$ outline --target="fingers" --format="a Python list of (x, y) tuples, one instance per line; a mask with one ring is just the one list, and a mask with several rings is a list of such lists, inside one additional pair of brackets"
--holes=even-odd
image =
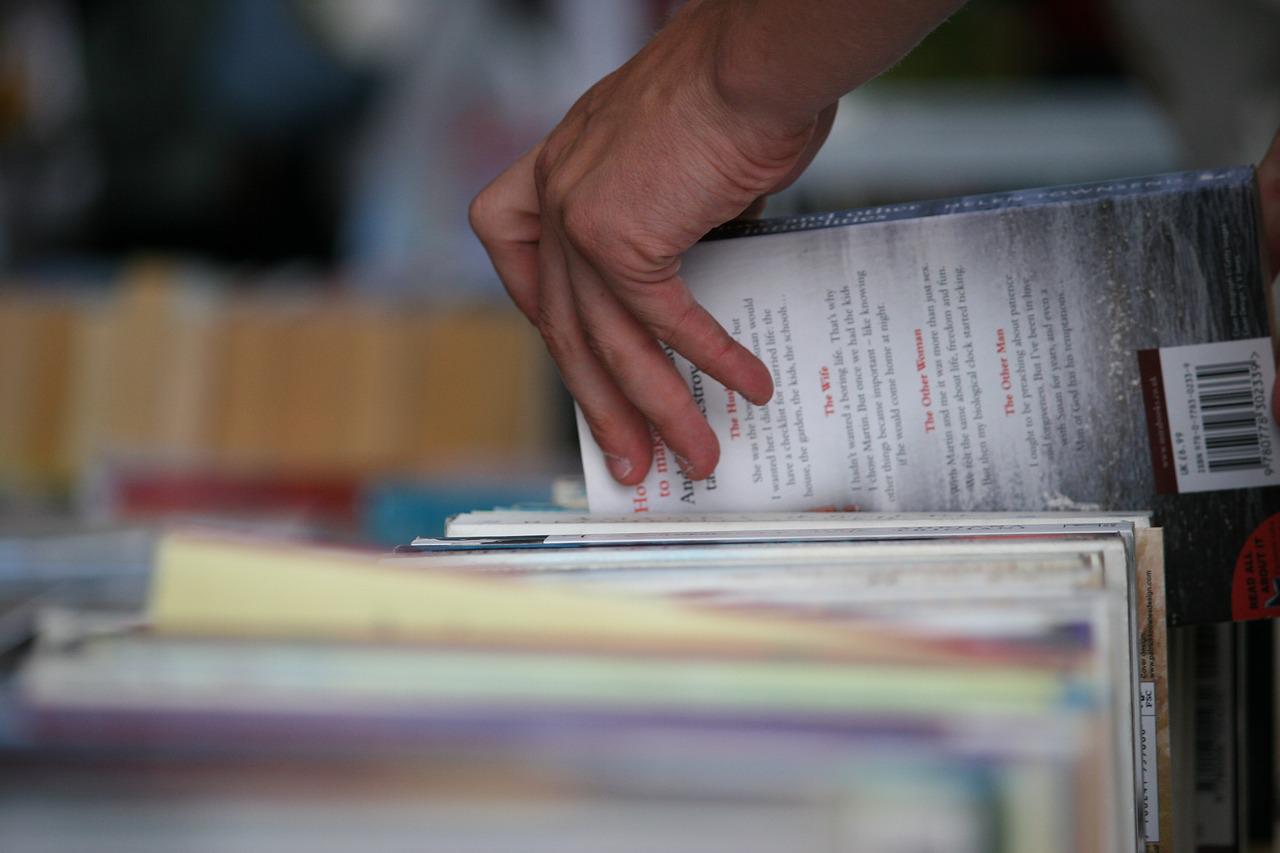
[[(688, 387), (655, 339), (666, 343), (706, 375), (759, 405), (773, 396), (773, 377), (763, 363), (724, 329), (692, 296), (671, 264), (658, 263), (647, 278), (625, 272), (635, 264), (623, 260), (635, 235), (615, 229), (620, 201), (615, 193), (583, 192), (585, 176), (600, 165), (600, 153), (583, 132), (584, 115), (573, 110), (558, 129), (483, 190), (470, 207), (471, 222), (513, 301), (538, 329), (617, 480), (628, 485), (643, 480), (651, 460), (651, 424), (677, 457), (686, 476), (700, 480), (711, 474), (719, 458), (718, 442)], [(793, 170), (797, 174), (809, 162), (829, 128), (834, 107), (816, 120), (806, 152)], [(678, 255), (689, 237), (677, 237), (667, 249)]]
[[(730, 337), (720, 324), (695, 301), (678, 278), (649, 287), (626, 301), (660, 338), (706, 372), (758, 405), (766, 404), (772, 395), (772, 379), (762, 362)], [(828, 137), (838, 108), (838, 102), (834, 102), (819, 113), (805, 147), (786, 175), (771, 188), (770, 193), (788, 188), (810, 164)], [(737, 218), (756, 218), (763, 212), (767, 196), (761, 196), (753, 201)]]
[(569, 392), (577, 402), (614, 478), (624, 485), (633, 485), (643, 480), (648, 471), (652, 449), (650, 432), (644, 418), (609, 375), (588, 344), (579, 321), (564, 255), (559, 241), (543, 215), (543, 234), (538, 251), (539, 299), (536, 324)]
[[(565, 257), (572, 259), (570, 278), (576, 283), (580, 275), (602, 285), (598, 290), (607, 291), (654, 337), (666, 343), (703, 372), (760, 406), (773, 396), (773, 378), (762, 362), (735, 339), (696, 301), (676, 272), (679, 260), (659, 262), (645, 256), (644, 252), (628, 247), (634, 238), (609, 218), (610, 204), (597, 194), (577, 193), (569, 206), (552, 194), (542, 199), (551, 212), (543, 226), (562, 235)], [(638, 278), (626, 270), (651, 268), (653, 278)], [(620, 259), (632, 257), (630, 266)]]
[(572, 300), (564, 259), (554, 234), (545, 240), (535, 168), (543, 147), (541, 143), (491, 182), (473, 201), (469, 210), (470, 223), (489, 256), (507, 292), (521, 312), (538, 327), (570, 393), (578, 403), (615, 479), (628, 486), (641, 481), (647, 472), (651, 453), (651, 436), (643, 417), (629, 402), (597, 360), (583, 336)]
[[(694, 480), (711, 475), (719, 458), (719, 443), (683, 379), (643, 323), (613, 293), (602, 275), (626, 235), (614, 235), (597, 244), (609, 204), (583, 205), (583, 195), (576, 195), (571, 205), (564, 186), (573, 184), (573, 172), (564, 165), (581, 143), (581, 138), (557, 139), (549, 141), (535, 167), (535, 180), (542, 209), (542, 245), (557, 243), (560, 268), (541, 267), (540, 297), (543, 323), (564, 331), (576, 320), (571, 341), (555, 341), (567, 354), (558, 360), (567, 385), (574, 382), (597, 389), (589, 399), (570, 386), (594, 435), (614, 464), (623, 456), (630, 463), (647, 469), (651, 456), (651, 437), (645, 422), (650, 423), (679, 460), (682, 472)], [(710, 323), (718, 334), (715, 353), (706, 357), (696, 345), (681, 354), (702, 358), (700, 366), (720, 382), (745, 373), (744, 394), (749, 399), (767, 399), (773, 387), (768, 371), (698, 306), (678, 279), (674, 279), (680, 313), (669, 322), (674, 342), (684, 342), (683, 326), (696, 333), (699, 325)], [(572, 348), (586, 346), (594, 368), (591, 374), (579, 366), (586, 358)], [(544, 339), (552, 331), (549, 347), (560, 333), (544, 328)], [(593, 248), (590, 258), (583, 250), (584, 243)], [(623, 483), (639, 479), (632, 473)], [(592, 241), (583, 239), (588, 230)]]
[(534, 165), (542, 148), (540, 144), (517, 161), (481, 191), (472, 202), (469, 211), (470, 224), (486, 251), (506, 290), (520, 311), (536, 326), (538, 321), (538, 245), (541, 233), (538, 196), (534, 178)]
[(600, 230), (601, 217), (586, 217), (575, 210), (573, 216), (552, 215), (543, 226), (562, 235), (562, 247), (579, 315), (589, 343), (619, 387), (651, 423), (680, 460), (682, 472), (693, 480), (710, 476), (719, 458), (719, 443), (683, 379), (653, 340), (663, 341), (707, 375), (756, 404), (766, 404), (773, 394), (773, 379), (766, 365), (731, 336), (694, 298), (677, 275), (658, 281), (630, 281), (610, 272), (610, 250), (616, 251), (626, 235), (609, 236)]
[(713, 472), (719, 457), (719, 444), (685, 381), (651, 335), (608, 289), (597, 271), (569, 246), (562, 244), (574, 296), (574, 301), (588, 345), (625, 396), (653, 426), (678, 459), (682, 472), (692, 479), (703, 479)]
[(1277, 132), (1267, 152), (1264, 156), (1257, 170), (1264, 232), (1270, 261), (1270, 271), (1273, 276), (1280, 273), (1280, 131)]
[(697, 302), (679, 277), (673, 277), (661, 282), (632, 285), (615, 285), (615, 291), (629, 310), (655, 336), (669, 345), (693, 364), (725, 386), (740, 393), (753, 404), (764, 405), (773, 395), (773, 379), (767, 367), (743, 345), (738, 342)]

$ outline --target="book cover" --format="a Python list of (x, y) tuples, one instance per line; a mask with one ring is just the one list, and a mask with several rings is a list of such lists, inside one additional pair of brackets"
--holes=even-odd
[[(1280, 434), (1268, 415), (1273, 366), (1253, 169), (1243, 167), (728, 225), (688, 252), (681, 271), (698, 301), (772, 369), (776, 391), (769, 405), (755, 408), (672, 354), (720, 441), (721, 461), (712, 478), (686, 480), (659, 440), (646, 481), (632, 488), (614, 484), (588, 431), (580, 424), (586, 482), (592, 512), (642, 513), (789, 510), (852, 506), (866, 510), (1154, 510), (1167, 538), (1169, 617), (1176, 624), (1277, 615), (1270, 535), (1254, 534), (1279, 507), (1274, 454)], [(1158, 480), (1151, 438), (1162, 422), (1147, 412), (1141, 352), (1214, 343), (1235, 342), (1228, 350), (1173, 353), (1163, 360), (1163, 377), (1190, 377), (1186, 411), (1172, 414), (1197, 428), (1183, 436), (1192, 465), (1187, 482)], [(1209, 419), (1224, 400), (1226, 418)]]

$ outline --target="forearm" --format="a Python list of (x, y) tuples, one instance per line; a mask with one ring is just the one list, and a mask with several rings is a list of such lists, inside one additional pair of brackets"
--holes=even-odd
[(722, 97), (734, 110), (786, 125), (811, 121), (813, 114), (897, 62), (928, 33), (963, 4), (964, 0), (702, 0), (702, 7), (718, 17), (715, 78)]

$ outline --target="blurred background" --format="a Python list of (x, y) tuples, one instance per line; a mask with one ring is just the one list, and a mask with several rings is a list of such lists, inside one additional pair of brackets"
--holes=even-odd
[[(466, 223), (466, 203), (485, 183), (542, 136), (585, 88), (625, 60), (677, 4), (659, 0), (3, 0), (0, 14), (0, 531), (226, 516), (384, 545), (437, 531), (446, 512), (548, 499), (553, 478), (577, 472), (571, 408), (535, 335), (511, 307)], [(1257, 161), (1280, 120), (1280, 0), (974, 0), (897, 67), (845, 99), (829, 141), (804, 178), (770, 205), (772, 215)]]

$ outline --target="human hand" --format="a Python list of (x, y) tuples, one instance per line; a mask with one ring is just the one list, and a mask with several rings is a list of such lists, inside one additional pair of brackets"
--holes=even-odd
[(688, 3), (636, 57), (591, 88), (543, 141), (485, 188), (471, 204), (470, 220), (513, 301), (539, 331), (618, 481), (629, 485), (643, 480), (651, 461), (651, 425), (677, 457), (685, 475), (698, 480), (712, 473), (720, 455), (717, 440), (660, 342), (754, 404), (767, 403), (774, 387), (769, 370), (693, 299), (679, 274), (681, 254), (712, 228), (744, 213), (764, 196), (788, 185), (808, 164), (827, 135), (836, 108), (786, 110), (733, 108), (724, 93), (716, 51), (728, 15), (721, 0)]
[[(1257, 169), (1257, 173), (1264, 239), (1264, 255), (1268, 258), (1270, 276), (1280, 276), (1280, 129), (1278, 131)], [(1273, 417), (1280, 423), (1280, 375), (1273, 389), (1272, 405)]]
[(1265, 244), (1265, 249), (1270, 259), (1270, 271), (1273, 276), (1280, 275), (1280, 130), (1278, 130), (1268, 150), (1257, 169)]

